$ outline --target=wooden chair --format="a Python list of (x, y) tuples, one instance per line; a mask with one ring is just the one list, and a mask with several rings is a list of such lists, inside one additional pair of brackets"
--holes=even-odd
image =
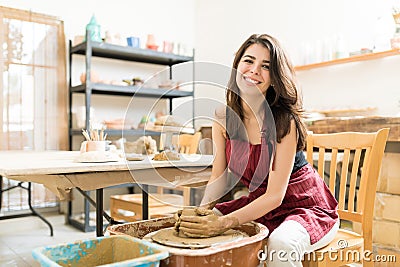
[(186, 154), (196, 154), (197, 152), (201, 136), (201, 132), (197, 132), (194, 134), (182, 134), (173, 136), (172, 143), (172, 144), (176, 146), (179, 153)]
[[(149, 194), (149, 217), (152, 218), (170, 216), (180, 209), (184, 206), (190, 206), (190, 187), (177, 187), (173, 190), (183, 191), (182, 195), (167, 193), (169, 194), (164, 194), (164, 187), (157, 187), (157, 194)], [(110, 197), (110, 209), (111, 217), (116, 220), (135, 221), (142, 219), (142, 194), (126, 194), (124, 195), (114, 195)], [(180, 134), (174, 141), (178, 151), (183, 154), (196, 154), (201, 136), (201, 133), (198, 132), (193, 135), (187, 134)], [(126, 214), (126, 211), (132, 212), (133, 215)]]
[[(362, 133), (350, 132), (327, 134), (315, 134), (309, 133), (307, 140), (307, 160), (313, 163), (313, 153), (318, 152), (318, 165), (317, 170), (321, 177), (329, 173), (329, 188), (335, 196), (335, 191), (339, 190), (338, 207), (339, 219), (361, 224), (361, 233), (359, 234), (349, 230), (340, 229), (332, 242), (327, 246), (311, 253), (306, 255), (303, 261), (303, 266), (340, 266), (355, 262), (362, 261), (364, 266), (373, 266), (373, 262), (363, 260), (364, 251), (370, 251), (372, 254), (372, 228), (374, 204), (378, 178), (380, 171), (382, 159), (389, 131), (388, 127), (373, 133)], [(343, 152), (342, 165), (339, 176), (337, 179), (337, 156), (339, 152)], [(329, 172), (324, 170), (326, 155), (328, 153), (332, 154), (330, 158), (331, 162)], [(340, 178), (339, 188), (335, 188), (336, 180)], [(349, 164), (349, 160), (352, 155), (353, 159), (352, 164)], [(360, 186), (356, 191), (356, 185)], [(359, 260), (356, 255), (360, 256)]]

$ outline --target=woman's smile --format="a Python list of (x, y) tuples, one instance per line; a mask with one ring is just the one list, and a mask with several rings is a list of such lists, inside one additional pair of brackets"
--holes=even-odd
[(245, 75), (243, 75), (244, 80), (249, 83), (253, 85), (256, 85), (261, 84), (261, 81), (259, 81), (255, 79), (249, 77)]

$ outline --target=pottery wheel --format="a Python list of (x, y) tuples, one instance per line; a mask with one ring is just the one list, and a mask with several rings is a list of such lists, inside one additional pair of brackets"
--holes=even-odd
[(150, 239), (158, 243), (163, 245), (172, 247), (185, 248), (196, 249), (205, 248), (220, 244), (239, 240), (249, 235), (241, 231), (231, 229), (218, 236), (205, 238), (191, 238), (179, 237), (173, 227), (169, 228), (166, 228), (150, 233), (144, 237), (146, 239)]

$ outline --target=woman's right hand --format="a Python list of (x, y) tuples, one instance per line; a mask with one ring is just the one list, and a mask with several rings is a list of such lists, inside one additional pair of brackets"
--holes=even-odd
[(229, 216), (218, 216), (211, 210), (200, 207), (195, 209), (196, 216), (191, 216), (181, 215), (180, 220), (179, 231), (185, 235), (189, 237), (196, 237), (200, 238), (216, 236), (230, 229), (239, 225), (239, 222), (237, 218)]

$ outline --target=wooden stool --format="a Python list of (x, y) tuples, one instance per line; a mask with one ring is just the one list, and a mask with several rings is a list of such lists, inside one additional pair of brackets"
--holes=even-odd
[[(111, 217), (116, 220), (122, 220), (130, 222), (140, 220), (142, 219), (142, 194), (126, 194), (124, 195), (114, 195), (110, 197), (110, 203)], [(152, 218), (171, 216), (179, 210), (183, 208), (184, 202), (184, 197), (176, 194), (149, 194), (149, 217)], [(122, 211), (129, 211), (135, 214), (131, 216), (124, 215)]]

